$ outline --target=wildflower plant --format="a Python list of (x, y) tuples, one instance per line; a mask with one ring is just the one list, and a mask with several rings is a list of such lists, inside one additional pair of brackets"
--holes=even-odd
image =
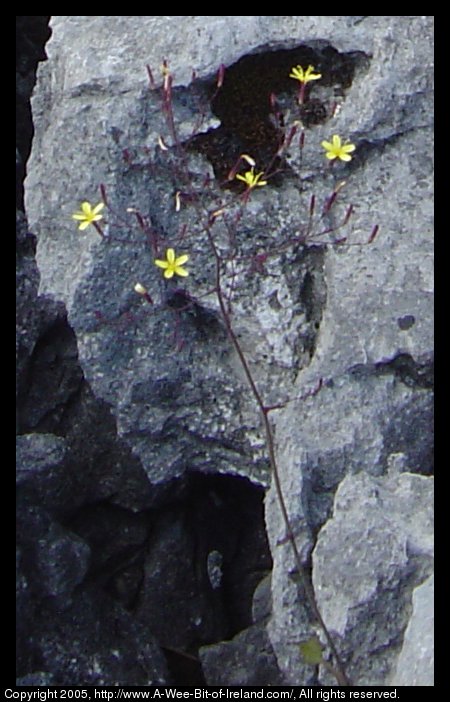
[(189, 273), (183, 266), (189, 259), (189, 255), (185, 254), (177, 257), (173, 248), (168, 248), (166, 251), (166, 256), (165, 260), (155, 259), (154, 261), (155, 265), (164, 270), (163, 274), (166, 279), (170, 279), (175, 275), (183, 277), (187, 277)]
[(103, 202), (99, 203), (94, 207), (87, 201), (81, 203), (81, 207), (79, 212), (73, 214), (72, 218), (80, 222), (78, 227), (81, 231), (86, 229), (89, 225), (99, 221), (104, 217), (100, 213), (105, 206)]
[(267, 185), (267, 181), (262, 179), (265, 172), (262, 172), (255, 174), (253, 166), (249, 171), (246, 171), (243, 175), (239, 174), (236, 174), (236, 179), (241, 181), (245, 183), (250, 190), (256, 187), (261, 187)]
[(318, 80), (322, 78), (322, 73), (314, 73), (314, 66), (310, 66), (305, 70), (300, 66), (294, 66), (290, 74), (289, 73), (289, 78), (293, 78), (300, 83), (300, 89), (298, 97), (298, 101), (301, 106), (305, 100), (306, 87), (311, 81)]
[(321, 142), (321, 146), (325, 149), (325, 156), (331, 160), (338, 159), (348, 163), (352, 158), (350, 154), (354, 152), (356, 147), (351, 143), (347, 143), (343, 144), (340, 136), (333, 134), (331, 143), (325, 140)]
[[(190, 170), (187, 154), (178, 135), (173, 107), (172, 78), (168, 65), (165, 61), (162, 66), (162, 86), (158, 88), (149, 67), (148, 72), (151, 89), (159, 92), (168, 134), (160, 134), (155, 145), (156, 157), (149, 162), (153, 173), (160, 166), (169, 171), (172, 190), (169, 198), (175, 197), (174, 218), (180, 221), (179, 228), (166, 237), (152, 226), (150, 218), (133, 207), (128, 208), (128, 215), (132, 216), (151, 250), (153, 265), (163, 275), (158, 277), (149, 270), (148, 283), (135, 282), (133, 291), (149, 304), (149, 314), (156, 314), (158, 309), (175, 313), (175, 348), (180, 349), (184, 343), (178, 331), (181, 313), (201, 310), (204, 300), (213, 299), (223, 327), (239, 361), (248, 389), (248, 396), (258, 411), (264, 436), (265, 450), (284, 525), (286, 540), (290, 543), (296, 567), (310, 611), (322, 632), (333, 660), (333, 668), (340, 684), (350, 684), (334, 640), (318, 608), (312, 584), (296, 541), (294, 528), (284, 495), (270, 414), (285, 405), (291, 398), (273, 404), (266, 396), (265, 388), (256, 379), (239, 334), (235, 329), (234, 302), (244, 276), (251, 280), (264, 279), (270, 266), (283, 257), (290, 256), (295, 260), (295, 253), (310, 246), (350, 246), (372, 243), (378, 231), (376, 226), (366, 242), (348, 242), (345, 230), (353, 215), (353, 204), (346, 205), (339, 216), (334, 213), (345, 187), (344, 180), (333, 184), (331, 192), (321, 204), (313, 194), (306, 202), (294, 228), (282, 232), (269, 230), (254, 243), (242, 235), (244, 222), (250, 222), (249, 203), (259, 188), (270, 187), (270, 179), (278, 172), (280, 159), (298, 141), (297, 148), (302, 152), (305, 140), (305, 131), (298, 122), (285, 125), (282, 139), (268, 165), (258, 170), (254, 154), (242, 153), (228, 175), (227, 182), (241, 182), (246, 186), (243, 196), (222, 191), (207, 174), (199, 177)], [(115, 215), (109, 204), (105, 188), (101, 186), (102, 202), (93, 207), (87, 202), (82, 203), (80, 212), (72, 216), (84, 230), (91, 224), (98, 225), (104, 205)], [(356, 145), (342, 142), (341, 136), (334, 134), (331, 141), (317, 144), (317, 152), (323, 147), (327, 159), (349, 162)], [(300, 83), (299, 104), (307, 100), (306, 85), (322, 77), (311, 64), (304, 68), (299, 65), (293, 67), (289, 76)], [(203, 256), (204, 264), (185, 267), (194, 252), (196, 262)], [(321, 378), (305, 397), (319, 393), (323, 384)], [(224, 68), (220, 67), (216, 93), (221, 90), (224, 79)], [(161, 285), (172, 293), (160, 295)], [(103, 243), (107, 245), (116, 238), (109, 236)], [(190, 288), (177, 287), (184, 280)], [(127, 152), (126, 159), (130, 164), (133, 158)], [(199, 279), (207, 281), (200, 290)], [(251, 167), (241, 171), (243, 162)], [(331, 225), (329, 215), (332, 210), (334, 215)]]
[(300, 83), (305, 84), (311, 81), (318, 80), (323, 76), (319, 73), (314, 73), (314, 67), (310, 65), (305, 71), (301, 66), (297, 66), (292, 68), (292, 71), (289, 77), (297, 79)]
[(304, 70), (301, 65), (296, 65), (298, 66), (293, 67), (289, 77), (299, 81), (300, 87), (298, 101), (300, 105), (304, 105), (305, 97), (306, 87), (309, 82), (318, 80), (322, 78), (322, 74), (318, 73), (314, 73), (314, 66), (310, 65)]

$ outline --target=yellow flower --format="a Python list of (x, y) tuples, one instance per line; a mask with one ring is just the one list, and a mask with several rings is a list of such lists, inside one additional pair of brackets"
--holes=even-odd
[(79, 230), (83, 230), (87, 228), (93, 222), (101, 220), (104, 216), (98, 213), (103, 209), (104, 203), (102, 202), (98, 204), (93, 208), (89, 202), (83, 202), (81, 205), (81, 211), (72, 215), (72, 218), (80, 221)]
[(174, 249), (170, 248), (166, 250), (166, 260), (154, 260), (155, 265), (165, 270), (163, 276), (168, 279), (172, 278), (174, 274), (184, 277), (188, 276), (188, 271), (181, 267), (188, 261), (189, 257), (186, 253), (176, 258)]
[(251, 189), (257, 186), (260, 187), (266, 185), (267, 181), (259, 179), (263, 176), (263, 172), (256, 174), (254, 172), (254, 167), (253, 167), (243, 175), (237, 174), (236, 179), (243, 181), (247, 185), (249, 189)]
[(302, 67), (303, 66), (298, 65), (292, 68), (289, 77), (293, 78), (299, 81), (300, 83), (305, 84), (311, 81), (320, 79), (323, 75), (319, 73), (314, 73), (314, 67), (311, 65), (309, 65), (305, 72)]
[(349, 154), (355, 150), (355, 145), (350, 143), (348, 144), (341, 144), (341, 138), (337, 135), (332, 135), (332, 142), (322, 141), (321, 146), (325, 149), (326, 153), (326, 157), (331, 160), (338, 158), (343, 161), (347, 162), (351, 160), (352, 157)]

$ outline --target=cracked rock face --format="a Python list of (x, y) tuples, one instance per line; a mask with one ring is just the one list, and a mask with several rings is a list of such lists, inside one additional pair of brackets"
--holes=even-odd
[(406, 630), (402, 649), (397, 662), (397, 666), (391, 684), (396, 685), (433, 686), (434, 682), (433, 674), (434, 668), (434, 576), (430, 576), (423, 584), (414, 589), (413, 596), (413, 611)]
[[(247, 54), (261, 54), (269, 64), (271, 50), (300, 50), (324, 61), (324, 75), (348, 55), (361, 57), (344, 86), (337, 73), (315, 95), (329, 110), (308, 122), (303, 150), (288, 150), (282, 180), (254, 193), (239, 226), (238, 256), (254, 255), (300, 231), (314, 194), (318, 208), (342, 181), (342, 209), (327, 213), (326, 226), (335, 226), (351, 202), (355, 209), (345, 233), (351, 246), (303, 248), (269, 259), (261, 276), (237, 262), (232, 274), (234, 328), (267, 404), (291, 401), (273, 414), (281, 479), (300, 549), (311, 556), (312, 578), (320, 604), (355, 684), (386, 684), (393, 674), (410, 685), (404, 661), (414, 655), (414, 626), (425, 598), (412, 595), (431, 572), (430, 515), (433, 461), (431, 432), (432, 404), (432, 18), (427, 16), (253, 17), (57, 17), (51, 18), (52, 36), (46, 48), (49, 59), (40, 69), (33, 102), (35, 137), (25, 188), (27, 213), (36, 239), (41, 292), (65, 308), (74, 333), (83, 374), (95, 398), (113, 417), (123, 450), (135, 458), (136, 481), (127, 497), (120, 496), (119, 477), (102, 474), (115, 503), (135, 510), (152, 505), (151, 489), (138, 497), (140, 481), (158, 490), (192, 472), (241, 475), (266, 488), (271, 483), (259, 421), (213, 297), (206, 297), (214, 282), (214, 263), (205, 242), (201, 219), (187, 203), (175, 209), (176, 180), (156, 142), (161, 135), (170, 144), (157, 91), (149, 92), (145, 64), (151, 65), (159, 82), (159, 67), (166, 58), (174, 77), (174, 114), (183, 139), (217, 128), (223, 108), (214, 112), (206, 97), (220, 64), (230, 67)], [(265, 625), (259, 652), (279, 668), (274, 678), (299, 685), (317, 678), (300, 660), (298, 644), (310, 635), (311, 625), (301, 599), (273, 488), (266, 499), (266, 522), (273, 560), (271, 614)], [(178, 315), (183, 293), (154, 267), (147, 241), (128, 208), (138, 208), (167, 246), (186, 225), (191, 273), (183, 288), (206, 302)], [(103, 182), (112, 209), (124, 218), (108, 216), (108, 240), (102, 240), (91, 227), (80, 233), (70, 218), (82, 201), (99, 202), (99, 184)], [(187, 157), (194, 183), (208, 176), (214, 184), (205, 196), (210, 207), (224, 194), (213, 180), (218, 169), (201, 149)], [(327, 166), (320, 143), (337, 133), (357, 145), (352, 163)], [(234, 639), (225, 652), (232, 662), (240, 652), (251, 659), (256, 635), (250, 628), (247, 637)], [(138, 280), (147, 286), (158, 303), (151, 311), (132, 290)], [(417, 509), (420, 492), (423, 527), (420, 543), (407, 517)], [(63, 542), (72, 558), (85, 559), (84, 551), (74, 536)], [(376, 616), (386, 605), (393, 614), (387, 627)], [(296, 101), (281, 90), (280, 103), (292, 112)], [(362, 245), (376, 223), (380, 234), (370, 246)], [(204, 125), (197, 134), (195, 127), (199, 103), (204, 111)], [(428, 656), (417, 654), (416, 679), (426, 680), (419, 669)], [(218, 653), (201, 654), (206, 672)], [(320, 380), (324, 383), (319, 393), (300, 400)], [(33, 431), (34, 414), (26, 412), (25, 431)], [(217, 240), (227, 236), (226, 227), (218, 223)], [(334, 681), (320, 670), (318, 680)], [(72, 385), (60, 384), (69, 396)], [(191, 84), (193, 67), (198, 80)]]
[[(390, 473), (380, 478), (375, 478), (362, 472), (357, 475), (348, 475), (340, 484), (335, 497), (333, 515), (320, 532), (313, 555), (313, 582), (319, 607), (330, 628), (345, 640), (349, 659), (346, 667), (351, 678), (357, 674), (360, 685), (382, 684), (390, 667), (392, 651), (398, 649), (402, 659), (410, 655), (412, 632), (407, 633), (401, 647), (401, 633), (410, 616), (411, 598), (414, 586), (421, 582), (432, 566), (433, 550), (433, 482), (428, 478), (408, 473)], [(413, 629), (419, 627), (423, 634), (431, 632), (432, 620), (416, 624), (417, 612), (408, 626)], [(426, 679), (429, 673), (424, 666), (420, 672)], [(417, 610), (417, 595), (414, 590), (415, 606)], [(432, 603), (426, 596), (428, 609)], [(421, 660), (422, 666), (430, 661)], [(404, 671), (404, 663), (399, 665)]]

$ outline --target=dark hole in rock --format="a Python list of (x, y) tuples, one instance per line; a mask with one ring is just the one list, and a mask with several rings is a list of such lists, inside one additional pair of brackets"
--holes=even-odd
[(430, 358), (422, 361), (416, 361), (409, 353), (401, 353), (390, 361), (375, 364), (376, 373), (383, 374), (392, 372), (403, 382), (410, 387), (415, 387), (430, 390), (434, 390), (434, 358)]
[(87, 580), (109, 594), (138, 619), (169, 653), (170, 665), (184, 670), (187, 666), (195, 676), (195, 660), (200, 646), (230, 638), (252, 624), (251, 610), (253, 594), (259, 582), (273, 568), (265, 530), (263, 508), (264, 489), (239, 476), (192, 473), (172, 482), (163, 505), (157, 508), (135, 513), (105, 502), (84, 507), (69, 519), (66, 525), (89, 544), (92, 556)]
[(206, 686), (206, 682), (201, 663), (198, 657), (193, 655), (163, 647), (162, 649), (166, 660), (168, 669), (174, 684), (192, 686)]
[(299, 298), (302, 312), (304, 313), (306, 322), (298, 339), (297, 345), (298, 357), (303, 364), (307, 364), (313, 358), (316, 347), (318, 334), (326, 301), (327, 291), (324, 270), (324, 250), (320, 247), (311, 246), (299, 250), (296, 254), (296, 262), (302, 271), (301, 276), (289, 273), (288, 280), (289, 287), (294, 291), (300, 283)]
[[(283, 138), (283, 115), (290, 112), (290, 122), (301, 120), (305, 128), (325, 122), (332, 114), (335, 96), (342, 96), (352, 83), (356, 69), (366, 64), (367, 58), (363, 52), (340, 53), (328, 43), (319, 41), (308, 45), (301, 45), (291, 49), (272, 49), (244, 56), (232, 65), (226, 68), (222, 87), (218, 91), (214, 80), (208, 87), (212, 112), (222, 121), (218, 129), (211, 129), (205, 134), (196, 135), (188, 143), (188, 148), (204, 154), (212, 164), (216, 178), (225, 182), (226, 187), (242, 187), (238, 182), (227, 183), (227, 176), (241, 154), (250, 154), (257, 164), (256, 172), (263, 170), (271, 172), (280, 171), (269, 181), (276, 185), (280, 183), (280, 176), (287, 166), (276, 155)], [(297, 101), (299, 82), (289, 77), (292, 68), (300, 64), (305, 70), (309, 65), (322, 74), (322, 79), (308, 83), (304, 103), (301, 107)], [(271, 95), (275, 96), (279, 107), (274, 109), (271, 103)], [(280, 112), (281, 120), (276, 116), (276, 112)], [(320, 99), (314, 95), (320, 94)]]
[(410, 329), (414, 325), (416, 320), (415, 319), (414, 315), (405, 315), (397, 319), (397, 323), (400, 329), (403, 331)]

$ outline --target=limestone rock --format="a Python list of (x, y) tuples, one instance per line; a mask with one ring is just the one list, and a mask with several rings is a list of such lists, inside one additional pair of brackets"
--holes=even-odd
[(254, 626), (241, 632), (231, 640), (205, 647), (200, 650), (200, 657), (206, 680), (208, 685), (249, 686), (279, 686), (284, 684), (283, 677), (278, 669), (276, 660), (265, 628), (261, 626)]
[[(177, 212), (175, 195), (182, 189), (167, 163), (177, 149), (160, 150), (158, 136), (172, 145), (157, 90), (149, 91), (145, 65), (150, 65), (159, 84), (161, 63), (166, 58), (173, 76), (173, 110), (183, 139), (192, 131), (201, 138), (219, 122), (207, 98), (220, 64), (228, 68), (244, 56), (261, 54), (269, 65), (278, 50), (300, 50), (322, 62), (330, 74), (316, 93), (327, 107), (325, 120), (306, 127), (304, 150), (291, 149), (279, 184), (255, 191), (240, 224), (237, 247), (242, 259), (229, 274), (227, 292), (233, 296), (233, 325), (267, 405), (290, 403), (270, 415), (276, 430), (278, 461), (289, 512), (305, 559), (315, 546), (312, 577), (344, 653), (356, 683), (385, 684), (397, 662), (408, 619), (413, 588), (429, 575), (430, 474), (433, 466), (430, 424), (432, 409), (432, 120), (432, 16), (109, 17), (52, 17), (52, 36), (47, 46), (48, 62), (40, 68), (33, 104), (35, 136), (26, 185), (26, 205), (32, 231), (36, 233), (41, 293), (65, 306), (75, 335), (82, 370), (93, 396), (116, 426), (124, 452), (134, 453), (136, 474), (122, 495), (118, 470), (112, 477), (104, 464), (97, 486), (102, 495), (138, 510), (153, 503), (148, 491), (138, 500), (140, 480), (158, 490), (191, 472), (240, 474), (263, 486), (270, 482), (259, 420), (238, 362), (229, 345), (216, 301), (208, 293), (214, 285), (214, 261), (205, 239), (203, 217), (185, 201)], [(266, 500), (266, 520), (274, 563), (272, 578), (272, 616), (267, 628), (280, 671), (287, 683), (303, 684), (312, 674), (299, 660), (298, 644), (310, 629), (308, 613), (299, 606), (299, 589), (273, 489)], [(352, 202), (355, 210), (345, 231), (351, 246), (306, 247), (268, 259), (264, 275), (250, 274), (244, 257), (257, 255), (305, 228), (312, 196), (316, 196), (317, 229), (335, 226)], [(133, 210), (141, 212), (163, 251), (185, 229), (191, 276), (181, 286), (163, 281)], [(333, 580), (326, 567), (347, 549), (349, 566), (364, 565), (365, 554), (373, 555), (377, 572), (364, 578), (331, 613), (328, 600)], [(110, 210), (103, 223), (107, 237), (102, 240), (92, 227), (80, 233), (70, 217), (82, 201), (99, 202), (99, 183), (106, 187)], [(187, 166), (193, 183), (213, 183), (201, 193), (207, 208), (224, 196), (214, 178), (214, 165), (198, 153), (188, 155)], [(336, 133), (357, 145), (352, 163), (325, 168), (321, 141)], [(344, 181), (341, 209), (321, 215), (327, 196)], [(423, 540), (413, 529), (408, 516), (422, 495)], [(373, 531), (351, 551), (368, 508)], [(156, 303), (150, 307), (132, 290), (138, 281), (147, 287)], [(343, 520), (340, 498), (352, 494), (353, 522)], [(351, 76), (344, 86), (340, 70), (344, 54), (354, 58)], [(386, 608), (393, 614), (389, 628), (377, 629), (376, 614)], [(370, 246), (364, 246), (374, 225), (379, 225), (379, 235)], [(226, 227), (218, 223), (217, 240), (228, 241)], [(186, 311), (187, 294), (202, 300)], [(295, 114), (295, 104), (284, 94), (279, 98)], [(195, 132), (200, 104), (205, 121)], [(61, 386), (65, 403), (74, 386)], [(395, 463), (404, 474), (394, 477), (389, 471)], [(302, 400), (321, 380), (323, 389)], [(370, 494), (374, 484), (385, 503)], [(380, 528), (386, 541), (371, 538)], [(32, 415), (27, 428), (44, 417)], [(358, 644), (370, 659), (357, 656)], [(390, 570), (383, 557), (395, 558)]]
[(16, 686), (46, 686), (54, 684), (54, 676), (48, 673), (38, 671), (40, 672), (34, 672), (16, 679)]
[(47, 476), (55, 468), (61, 465), (64, 459), (66, 452), (66, 442), (62, 437), (46, 434), (30, 434), (28, 435), (20, 435), (17, 439), (17, 452), (16, 456), (17, 466), (17, 482), (19, 485), (33, 480), (39, 479), (39, 476)]
[[(348, 674), (360, 685), (383, 684), (389, 671), (392, 650), (398, 649), (403, 631), (409, 619), (413, 586), (422, 580), (432, 567), (433, 545), (433, 478), (405, 473), (378, 478), (361, 473), (357, 475), (348, 475), (340, 484), (335, 497), (333, 516), (321, 530), (313, 555), (313, 581), (318, 605), (329, 628), (345, 640), (349, 657), (347, 665)], [(412, 630), (419, 625), (418, 616), (427, 617), (422, 607), (421, 616), (417, 612), (419, 604), (416, 594), (414, 610), (405, 638), (411, 643), (411, 637), (418, 638)], [(429, 661), (432, 655), (431, 642), (422, 638), (422, 658)], [(414, 673), (410, 667), (408, 675), (402, 665), (404, 684), (412, 685)], [(408, 656), (408, 646), (405, 640), (402, 656)]]
[(36, 624), (40, 624), (34, 639), (35, 652), (44, 668), (52, 672), (54, 684), (65, 685), (160, 685), (168, 684), (169, 679), (164, 657), (150, 633), (118, 605), (107, 598), (98, 596), (94, 593), (85, 592), (74, 599), (73, 603), (56, 617), (56, 622), (48, 621), (36, 614)]
[[(394, 50), (392, 18), (240, 18), (182, 18), (90, 17), (88, 34), (84, 17), (54, 17), (52, 37), (47, 46), (49, 62), (41, 68), (33, 109), (37, 127), (27, 189), (27, 210), (37, 229), (41, 290), (65, 302), (76, 331), (82, 367), (96, 394), (113, 407), (120, 432), (140, 458), (153, 483), (181, 474), (188, 463), (201, 471), (210, 463), (266, 481), (262, 465), (254, 466), (254, 448), (262, 449), (262, 440), (244, 396), (237, 401), (240, 384), (222, 332), (207, 321), (212, 340), (205, 344), (192, 319), (185, 320), (181, 332), (184, 349), (172, 355), (170, 338), (175, 322), (143, 308), (132, 288), (137, 281), (156, 287), (160, 273), (150, 265), (141, 233), (131, 233), (129, 224), (109, 225), (110, 236), (131, 237), (128, 244), (102, 242), (96, 234), (80, 234), (70, 219), (80, 200), (97, 198), (99, 183), (104, 183), (116, 209), (137, 208), (149, 217), (165, 239), (184, 222), (196, 230), (195, 214), (174, 212), (169, 180), (143, 172), (139, 176), (123, 165), (123, 150), (157, 149), (157, 136), (166, 132), (157, 96), (147, 90), (146, 62), (158, 73), (162, 58), (167, 58), (174, 76), (174, 114), (181, 124), (195, 118), (187, 88), (193, 64), (200, 79), (214, 77), (212, 61), (227, 65), (251, 51), (318, 41), (330, 43), (337, 51), (365, 51), (372, 69), (357, 73), (333, 124), (320, 125), (307, 135), (306, 167), (314, 174), (313, 185), (318, 197), (330, 188), (330, 178), (321, 176), (323, 157), (316, 146), (332, 129), (362, 142), (356, 175), (349, 179), (347, 198), (358, 204), (353, 227), (365, 241), (373, 224), (379, 223), (384, 235), (373, 247), (328, 251), (324, 264), (317, 263), (307, 278), (327, 291), (325, 307), (319, 312), (320, 338), (310, 371), (331, 374), (350, 363), (369, 363), (394, 357), (400, 351), (423, 357), (429, 337), (430, 269), (430, 236), (425, 224), (410, 230), (402, 212), (413, 210), (423, 223), (430, 222), (429, 190), (431, 169), (425, 165), (430, 112), (417, 107), (422, 95), (424, 106), (430, 90), (430, 68), (426, 61), (430, 18), (410, 17), (403, 31), (421, 38), (414, 45), (416, 69), (411, 72), (409, 58)], [(308, 305), (286, 267), (275, 285), (269, 281), (249, 282), (244, 291), (259, 303), (252, 309), (236, 294), (236, 317), (244, 349), (255, 355), (255, 366), (270, 394), (286, 395), (292, 385), (289, 370), (297, 371), (302, 338), (308, 335)], [(264, 191), (251, 207), (252, 225), (261, 230), (270, 213), (274, 227), (293, 232), (298, 225), (299, 193)], [(192, 274), (191, 292), (210, 286), (211, 257), (197, 253)], [(403, 186), (391, 194), (403, 204), (385, 207), (385, 195), (378, 186), (388, 175)], [(156, 394), (154, 384), (163, 380), (177, 388), (176, 403), (169, 408)], [(395, 322), (413, 309), (418, 321), (405, 333)], [(215, 438), (207, 453), (192, 441), (198, 434)], [(262, 344), (268, 345), (267, 357), (273, 372), (264, 368)], [(210, 321), (215, 318), (214, 302), (206, 303)], [(423, 192), (419, 199), (414, 184), (419, 176)], [(389, 120), (380, 137), (380, 122), (387, 113)], [(279, 302), (276, 311), (267, 304), (275, 295)], [(320, 266), (325, 264), (325, 279), (321, 284)], [(408, 79), (413, 100), (407, 101)], [(232, 436), (234, 452), (226, 446)], [(54, 184), (67, 183), (63, 191)], [(375, 147), (364, 147), (371, 138)]]
[(402, 649), (397, 662), (397, 667), (391, 682), (393, 686), (405, 685), (416, 686), (434, 686), (434, 576), (430, 576), (425, 582), (416, 588), (413, 593), (413, 611), (405, 633)]

